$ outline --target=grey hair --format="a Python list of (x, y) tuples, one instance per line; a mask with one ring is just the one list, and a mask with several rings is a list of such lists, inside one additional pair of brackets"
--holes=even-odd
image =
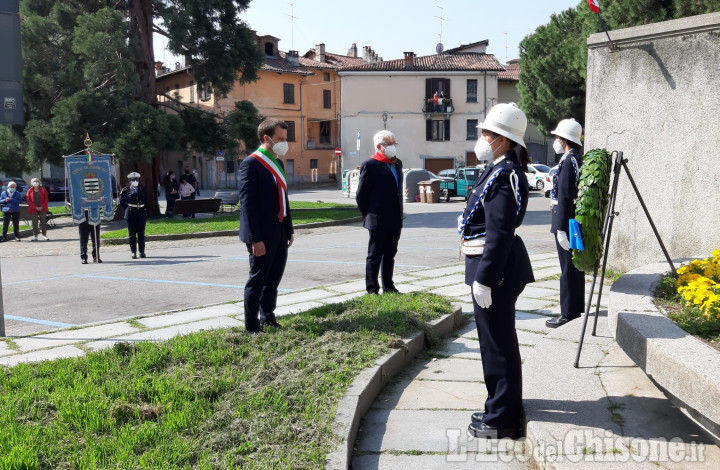
[(14, 181), (10, 181), (7, 186), (9, 186), (7, 187), (13, 186), (17, 187), (17, 183)]
[(373, 135), (373, 139), (374, 145), (376, 149), (378, 144), (382, 144), (386, 139), (390, 137), (395, 138), (395, 135), (390, 131), (386, 130), (382, 130)]

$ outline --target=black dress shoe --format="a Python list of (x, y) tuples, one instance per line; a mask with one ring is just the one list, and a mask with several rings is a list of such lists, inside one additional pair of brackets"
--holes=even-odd
[(268, 325), (277, 328), (282, 328), (282, 327), (274, 318), (273, 320), (269, 320), (261, 323), (261, 328)]
[(88, 264), (88, 262), (87, 258), (83, 258), (82, 260), (81, 258), (81, 264)]
[(471, 421), (474, 423), (478, 423), (482, 422), (482, 419), (485, 413), (483, 412), (485, 411), (477, 411), (479, 412), (474, 412), (471, 417)]
[(469, 433), (477, 438), (496, 439), (503, 439), (507, 438), (515, 440), (525, 437), (522, 427), (512, 428), (502, 428), (491, 426), (481, 422), (472, 422), (468, 428)]
[(246, 328), (245, 334), (249, 335), (253, 335), (264, 334), (265, 332), (261, 326), (260, 328), (251, 330), (247, 330)]
[(133, 252), (131, 258), (133, 259), (137, 259), (137, 256), (135, 252)]
[(93, 257), (93, 262), (102, 263), (103, 261), (99, 258), (97, 258)]
[(557, 318), (550, 319), (545, 322), (546, 326), (550, 328), (557, 328), (566, 324), (573, 320), (574, 318), (556, 317)]
[(367, 294), (370, 295), (379, 295), (379, 291), (375, 290), (367, 290)]
[(384, 293), (392, 293), (401, 294), (400, 290), (399, 292), (393, 285), (393, 287), (386, 289), (383, 290)]
[(140, 253), (140, 258), (146, 258), (146, 256), (144, 252), (142, 253)]

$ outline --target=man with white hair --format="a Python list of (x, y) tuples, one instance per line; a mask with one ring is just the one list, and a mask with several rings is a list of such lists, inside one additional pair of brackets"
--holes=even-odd
[(394, 266), (394, 261), (401, 232), (403, 215), (402, 206), (403, 179), (402, 162), (396, 158), (396, 139), (392, 132), (384, 130), (376, 133), (373, 138), (376, 152), (371, 158), (362, 163), (356, 195), (358, 207), (364, 219), (364, 227), (369, 230), (368, 255), (366, 261), (366, 289), (369, 294), (378, 294), (380, 287), (377, 274), (381, 273), (383, 293), (398, 293), (392, 279)]

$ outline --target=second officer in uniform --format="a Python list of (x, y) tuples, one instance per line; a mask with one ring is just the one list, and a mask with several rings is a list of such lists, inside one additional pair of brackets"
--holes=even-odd
[(140, 258), (146, 258), (145, 249), (145, 230), (147, 217), (145, 208), (146, 200), (146, 195), (144, 187), (140, 185), (140, 173), (133, 172), (128, 175), (129, 185), (123, 188), (120, 194), (120, 206), (124, 213), (124, 218), (127, 222), (129, 237), (129, 243), (133, 259), (137, 259), (137, 253), (139, 248)]

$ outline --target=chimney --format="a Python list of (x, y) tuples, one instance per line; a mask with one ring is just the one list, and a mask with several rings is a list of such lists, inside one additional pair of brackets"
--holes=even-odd
[(164, 70), (163, 63), (160, 61), (156, 61), (155, 63), (155, 67), (156, 75), (163, 73), (163, 68)]
[(295, 50), (289, 50), (286, 56), (287, 61), (294, 65), (299, 65), (299, 52)]
[(353, 43), (347, 54), (349, 58), (350, 57), (357, 58), (358, 56), (358, 50), (356, 44), (357, 43)]
[(370, 52), (371, 48), (368, 46), (363, 46), (363, 57), (362, 55), (363, 60), (367, 63), (371, 63), (371, 59)]
[(326, 44), (323, 43), (316, 45), (315, 52), (315, 60), (320, 61), (318, 62), (324, 63), (326, 62), (325, 49), (325, 45)]
[(415, 56), (413, 52), (404, 52), (404, 62), (403, 64), (404, 68), (409, 68), (413, 67), (414, 61), (414, 56)]

